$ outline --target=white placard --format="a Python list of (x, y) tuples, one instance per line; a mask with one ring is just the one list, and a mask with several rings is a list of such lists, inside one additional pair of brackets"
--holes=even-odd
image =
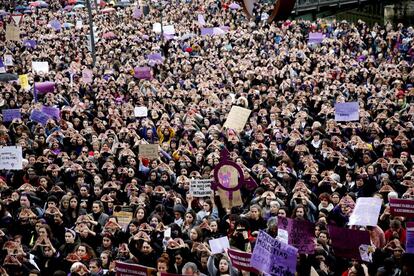
[(134, 109), (134, 113), (135, 117), (147, 117), (148, 115), (148, 111), (147, 107), (143, 106), (139, 107), (135, 107)]
[(251, 110), (237, 106), (232, 106), (232, 108), (228, 114), (226, 122), (224, 123), (224, 127), (238, 131), (236, 132), (241, 132), (244, 128), (245, 124), (246, 124), (251, 112)]
[(38, 74), (41, 73), (45, 74), (49, 73), (49, 66), (48, 62), (42, 62), (32, 61), (32, 70), (33, 72)]
[(192, 179), (190, 183), (190, 191), (189, 189), (190, 194), (194, 196), (195, 197), (208, 197), (210, 196), (212, 191), (211, 189), (211, 185), (212, 179)]
[(153, 31), (156, 33), (161, 33), (161, 24), (159, 23), (154, 23), (153, 26)]
[(22, 147), (20, 146), (6, 146), (4, 147), (0, 147), (0, 169), (13, 170), (21, 170), (22, 168), (22, 159), (23, 161), (22, 152)]
[(4, 57), (4, 65), (9, 66), (13, 66), (13, 56), (8, 54), (5, 54)]
[(283, 229), (278, 228), (280, 229), (278, 229), (278, 233), (277, 237), (280, 238), (278, 239), (287, 244), (288, 244), (288, 240), (289, 234), (287, 230)]
[(355, 207), (350, 217), (348, 225), (369, 226), (376, 226), (378, 221), (379, 214), (381, 209), (382, 199), (378, 198), (370, 197), (361, 197), (357, 199)]
[(75, 29), (82, 29), (83, 25), (83, 24), (82, 20), (77, 20), (76, 22)]
[(166, 25), (168, 26), (163, 26), (163, 30), (164, 34), (170, 35), (174, 35), (175, 34), (175, 30), (174, 25)]
[(225, 252), (225, 248), (226, 249), (230, 248), (228, 236), (225, 236), (217, 239), (215, 239), (209, 240), (209, 243), (212, 255), (213, 254), (217, 254)]

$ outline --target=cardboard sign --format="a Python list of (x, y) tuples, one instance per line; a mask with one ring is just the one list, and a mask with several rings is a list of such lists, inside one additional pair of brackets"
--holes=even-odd
[(233, 267), (234, 267), (241, 271), (246, 271), (256, 273), (258, 274), (258, 271), (250, 265), (252, 254), (250, 253), (240, 251), (231, 249), (229, 248), (227, 252), (228, 255)]
[(382, 199), (371, 197), (361, 197), (357, 199), (355, 207), (349, 219), (349, 225), (368, 226), (376, 226), (378, 221), (379, 214), (381, 209)]
[(211, 195), (212, 191), (211, 187), (212, 179), (192, 179), (190, 183), (190, 188), (189, 190), (190, 194), (194, 196), (195, 197), (208, 197)]
[(361, 255), (359, 251), (359, 246), (366, 244), (370, 244), (370, 239), (369, 232), (365, 231), (355, 230), (329, 225), (328, 228), (332, 243), (332, 246), (336, 256), (350, 259), (354, 258), (360, 260), (361, 260)]
[(43, 126), (47, 124), (47, 122), (50, 118), (49, 115), (48, 115), (41, 111), (37, 110), (33, 110), (31, 113), (30, 120), (31, 120), (38, 123), (42, 124)]
[(220, 238), (209, 240), (209, 243), (212, 255), (213, 254), (217, 254), (225, 252), (226, 249), (230, 248), (229, 241), (228, 237), (226, 236)]
[(391, 215), (396, 216), (402, 216), (408, 218), (410, 218), (414, 217), (414, 200), (399, 199), (391, 198), (390, 197), (389, 203)]
[(3, 109), (2, 112), (3, 118), (3, 122), (11, 122), (15, 119), (21, 119), (21, 113), (20, 109)]
[(273, 238), (264, 231), (260, 231), (259, 235), (257, 239), (251, 259), (250, 265), (256, 268), (260, 271), (272, 275), (295, 275), (296, 269), (297, 256), (298, 250), (294, 247), (290, 245), (284, 243), (277, 239)]
[(406, 253), (409, 253), (414, 254), (414, 222), (407, 222), (406, 227)]
[(231, 129), (233, 129), (238, 132), (240, 132), (243, 130), (246, 123), (250, 115), (251, 111), (251, 110), (237, 106), (233, 106), (230, 111), (227, 118), (226, 122), (224, 123), (224, 127)]
[(135, 107), (134, 109), (134, 113), (135, 117), (147, 117), (148, 115), (148, 108), (144, 106), (140, 106), (142, 107)]
[(14, 25), (15, 24), (10, 24), (6, 26), (6, 41), (20, 41), (20, 31), (19, 27)]
[(3, 147), (0, 147), (0, 171), (1, 169), (12, 170), (22, 170), (23, 166), (22, 165), (23, 158), (22, 153), (22, 147), (20, 146), (7, 146)]
[(124, 231), (127, 231), (127, 228), (133, 217), (133, 213), (131, 212), (123, 211), (119, 211), (121, 212), (114, 212), (113, 214), (118, 220), (118, 224), (121, 225)]
[(22, 74), (24, 75), (19, 75), (19, 83), (22, 89), (27, 90), (30, 88), (29, 82), (28, 79), (28, 75), (26, 74)]
[(37, 74), (43, 73), (44, 74), (48, 74), (49, 72), (49, 66), (48, 62), (42, 62), (32, 61), (32, 71)]
[(135, 264), (126, 263), (118, 261), (117, 261), (116, 260), (115, 265), (116, 276), (138, 276), (136, 275), (145, 276), (151, 276), (156, 274), (156, 269), (154, 268), (139, 265)]
[(340, 122), (358, 121), (359, 119), (359, 103), (357, 102), (347, 102), (345, 103), (336, 103), (335, 106), (335, 121)]
[(298, 249), (299, 253), (308, 254), (313, 254), (315, 249), (314, 224), (308, 221), (302, 220), (298, 220), (287, 218), (279, 218), (278, 225), (279, 229), (287, 230), (288, 234), (288, 243)]
[(140, 144), (139, 147), (139, 153), (140, 157), (147, 158), (151, 160), (156, 159), (160, 158), (159, 157), (158, 146), (159, 148), (158, 144)]

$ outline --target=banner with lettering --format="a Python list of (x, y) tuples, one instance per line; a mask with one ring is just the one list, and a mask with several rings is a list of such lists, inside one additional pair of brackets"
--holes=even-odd
[(116, 276), (134, 276), (138, 275), (143, 276), (151, 276), (156, 275), (156, 269), (154, 268), (139, 265), (135, 264), (126, 263), (118, 261), (116, 261), (115, 264)]
[(246, 271), (256, 273), (258, 273), (258, 270), (257, 270), (250, 265), (250, 263), (252, 255), (251, 253), (244, 252), (228, 248), (227, 253), (232, 264), (232, 266), (236, 268), (241, 271)]
[(315, 240), (314, 231), (315, 225), (309, 221), (292, 219), (288, 218), (279, 218), (278, 225), (279, 229), (287, 230), (288, 234), (288, 243), (298, 249), (299, 253), (304, 254), (313, 254), (315, 249)]

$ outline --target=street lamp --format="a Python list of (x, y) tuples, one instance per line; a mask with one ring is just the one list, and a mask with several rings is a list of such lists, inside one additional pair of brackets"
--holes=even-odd
[[(96, 56), (95, 41), (93, 25), (93, 21), (92, 10), (90, 0), (86, 0), (86, 4), (88, 12), (89, 30), (90, 30), (89, 35), (90, 33), (90, 38), (91, 50), (93, 61), (92, 66), (95, 67), (96, 61)], [(97, 6), (96, 7), (97, 9)]]

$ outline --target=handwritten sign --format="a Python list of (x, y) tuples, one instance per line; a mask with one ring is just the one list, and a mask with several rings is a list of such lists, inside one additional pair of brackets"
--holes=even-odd
[(149, 67), (138, 67), (134, 68), (134, 77), (140, 79), (151, 80), (152, 78), (151, 68)]
[(2, 110), (3, 120), (5, 122), (11, 122), (15, 119), (21, 119), (21, 113), (20, 109), (4, 109)]
[(230, 248), (229, 241), (228, 237), (226, 236), (220, 238), (209, 240), (209, 244), (211, 249), (211, 253), (213, 254), (217, 254), (225, 252), (226, 249)]
[(42, 106), (42, 112), (55, 119), (58, 120), (60, 119), (60, 109), (56, 107), (46, 106)]
[(144, 106), (140, 106), (142, 107), (135, 107), (134, 109), (134, 113), (135, 117), (147, 117), (148, 115), (148, 108)]
[(250, 115), (251, 111), (251, 110), (237, 106), (233, 106), (230, 111), (227, 118), (226, 122), (224, 123), (224, 127), (231, 129), (233, 129), (238, 132), (240, 132), (243, 130), (246, 123)]
[(258, 273), (258, 271), (250, 265), (252, 254), (250, 253), (240, 251), (231, 249), (229, 248), (227, 251), (227, 253), (231, 262), (233, 267), (237, 268), (238, 270), (251, 272), (259, 274)]
[(256, 242), (252, 255), (250, 265), (254, 267), (263, 272), (267, 273), (271, 275), (295, 275), (298, 250), (294, 247), (290, 245), (284, 243), (277, 239), (273, 238), (264, 231), (260, 231), (259, 235)]
[(159, 157), (158, 148), (158, 144), (140, 144), (139, 147), (139, 155), (144, 158), (153, 159), (158, 159)]
[(328, 228), (332, 243), (332, 246), (336, 256), (352, 259), (353, 258), (361, 260), (361, 256), (359, 250), (360, 245), (366, 244), (370, 244), (370, 237), (368, 231), (363, 231), (350, 229), (329, 225)]
[(406, 227), (406, 253), (409, 253), (414, 254), (414, 222), (407, 222)]
[(93, 79), (93, 74), (92, 70), (88, 69), (84, 69), (82, 72), (82, 81), (85, 83), (92, 83)]
[(288, 234), (288, 243), (298, 249), (299, 253), (308, 254), (313, 254), (315, 249), (314, 224), (308, 221), (302, 220), (298, 220), (287, 218), (279, 218), (278, 225), (279, 229), (287, 230)]
[(189, 190), (190, 194), (194, 196), (195, 197), (208, 197), (210, 196), (212, 191), (211, 187), (212, 179), (192, 179), (190, 183), (190, 188)]
[(35, 122), (39, 123), (43, 125), (46, 125), (48, 120), (50, 119), (49, 115), (48, 115), (41, 111), (37, 110), (33, 110), (31, 113), (30, 120), (34, 121)]
[(115, 265), (116, 276), (134, 276), (138, 275), (143, 276), (149, 276), (156, 272), (154, 268), (143, 266), (135, 264), (126, 263), (118, 261), (117, 262), (116, 260)]
[(399, 199), (391, 198), (390, 197), (389, 203), (390, 207), (390, 211), (393, 216), (402, 216), (407, 218), (411, 218), (414, 217), (414, 200)]
[(13, 170), (21, 170), (23, 169), (22, 162), (23, 158), (22, 151), (22, 147), (20, 146), (6, 146), (4, 147), (0, 147), (0, 169)]
[(359, 103), (357, 102), (347, 102), (345, 103), (336, 103), (335, 106), (335, 121), (339, 122), (358, 121), (359, 119)]
[(49, 72), (49, 63), (47, 62), (32, 61), (32, 71), (37, 74), (43, 73), (44, 74), (48, 74)]
[(357, 199), (355, 207), (350, 217), (348, 225), (371, 226), (376, 226), (378, 221), (379, 214), (381, 209), (382, 199), (371, 197), (361, 197)]

